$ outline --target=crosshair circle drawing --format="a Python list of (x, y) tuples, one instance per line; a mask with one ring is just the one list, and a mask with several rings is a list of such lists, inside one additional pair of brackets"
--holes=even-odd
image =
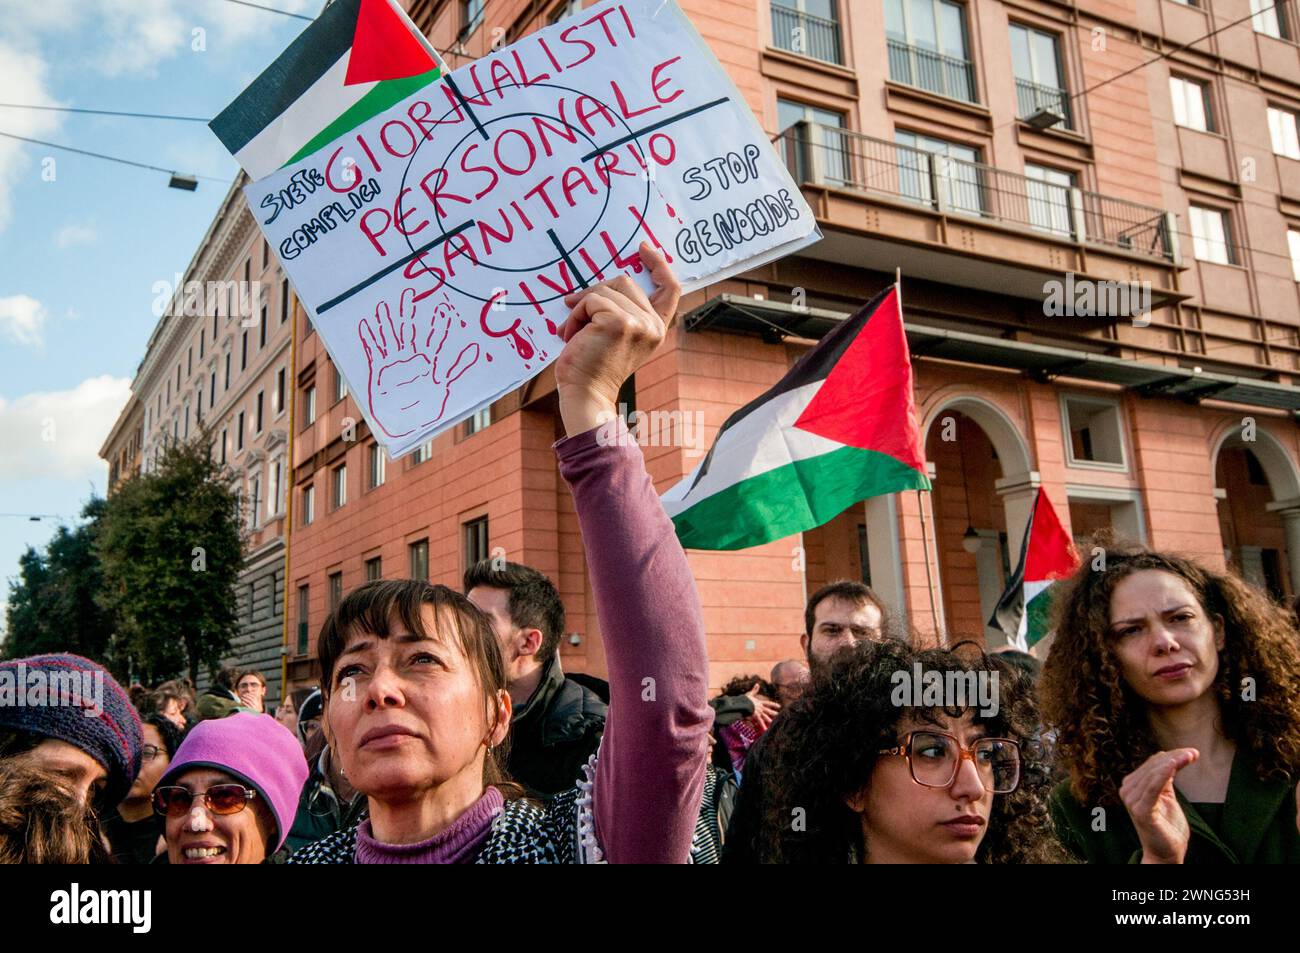
[[(553, 83), (534, 83), (525, 88), (544, 87), (562, 91), (586, 99), (599, 106), (621, 124), (641, 163), (645, 188), (639, 215), (643, 220), (649, 210), (652, 173), (646, 172), (655, 160), (637, 141), (636, 134), (619, 113), (603, 101), (580, 90)], [(530, 111), (520, 111), (479, 122), (449, 149), (440, 164), (431, 165), (429, 169), (447, 169), (447, 162), (459, 152), (470, 137), (486, 137), (486, 127), (515, 118), (534, 117), (561, 124), (587, 142), (593, 151), (599, 148), (598, 143), (582, 130), (561, 117)], [(477, 266), (504, 273), (531, 273), (550, 267), (573, 255), (600, 226), (608, 211), (613, 176), (604, 186), (604, 197), (600, 212), (591, 226), (572, 246), (562, 240), (563, 254), (521, 267), (510, 267), (481, 263)], [(407, 183), (420, 152), (434, 138), (425, 136), (420, 139), (404, 170), (399, 188), (399, 197), (395, 207), (395, 219), (400, 222), (404, 216), (402, 197), (407, 190)], [(639, 222), (633, 222), (627, 236), (600, 262), (600, 255), (595, 258), (599, 263), (595, 270), (603, 273), (612, 266), (634, 241), (641, 226)], [(500, 298), (499, 294), (485, 297), (457, 286), (444, 276), (443, 284), (468, 298), (485, 303), (494, 303)], [(495, 92), (504, 96), (507, 91), (521, 89), (517, 83), (495, 85), (479, 92), (483, 96)], [(462, 108), (468, 115), (472, 107), (460, 97), (460, 103), (449, 108), (437, 122), (446, 122), (448, 116)], [(527, 305), (543, 304), (563, 298), (563, 291), (551, 295), (527, 300)], [(434, 216), (445, 240), (447, 233), (435, 202)], [(409, 234), (402, 233), (410, 253), (416, 254)], [(500, 304), (504, 306), (510, 303), (508, 298)]]

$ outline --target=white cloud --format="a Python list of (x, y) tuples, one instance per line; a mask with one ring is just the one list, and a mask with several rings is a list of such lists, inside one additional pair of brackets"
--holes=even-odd
[[(62, 105), (51, 96), (47, 88), (48, 66), (39, 54), (0, 39), (0, 88), (4, 94), (5, 101), (36, 105)], [(0, 231), (4, 228), (11, 214), (11, 190), (23, 180), (31, 181), (35, 187), (52, 187), (53, 183), (42, 183), (39, 165), (31, 161), (32, 154), (42, 157), (54, 151), (0, 136)], [(3, 127), (6, 132), (29, 138), (46, 139), (61, 126), (62, 118), (58, 113), (39, 110), (3, 109)]]
[(26, 346), (40, 347), (44, 344), (43, 329), (48, 316), (43, 305), (37, 300), (27, 295), (19, 295), (0, 298), (0, 333), (17, 343)]
[(97, 239), (97, 231), (92, 225), (71, 223), (60, 228), (55, 236), (55, 244), (60, 248), (68, 248), (78, 245), (94, 243)]
[(71, 390), (29, 393), (10, 401), (0, 397), (0, 445), (6, 448), (0, 456), (0, 481), (11, 479), (101, 479), (106, 464), (98, 458), (98, 452), (130, 395), (130, 379), (104, 375), (84, 380)]

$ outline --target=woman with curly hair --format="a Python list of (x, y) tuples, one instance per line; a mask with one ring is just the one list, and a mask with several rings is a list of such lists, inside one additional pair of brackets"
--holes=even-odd
[[(758, 855), (766, 863), (1034, 863), (1067, 859), (1050, 834), (1046, 799), (1049, 785), (1035, 736), (1038, 724), (1031, 684), (1014, 667), (991, 656), (945, 649), (914, 649), (898, 641), (864, 644), (838, 653), (830, 666), (818, 672), (806, 694), (784, 711), (782, 730), (771, 736)], [(917, 668), (927, 679), (938, 674), (947, 685), (984, 679), (996, 688), (996, 703), (979, 707), (972, 691), (931, 704), (934, 699), (898, 692), (901, 682), (912, 678)]]
[(1097, 863), (1255, 863), (1300, 862), (1295, 786), (1300, 774), (1300, 659), (1295, 647), (1295, 631), (1286, 611), (1233, 575), (1211, 571), (1186, 558), (1106, 540), (1104, 569), (1084, 565), (1066, 584), (1056, 604), (1055, 637), (1040, 686), (1045, 722), (1056, 731), (1056, 755), (1071, 779), (1052, 793), (1052, 813), (1062, 842), (1079, 857)]

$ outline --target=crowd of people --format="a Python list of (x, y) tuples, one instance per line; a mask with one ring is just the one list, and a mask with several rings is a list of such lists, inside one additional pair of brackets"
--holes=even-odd
[[(0, 662), (0, 685), (6, 672), (94, 674), (105, 686), (93, 709), (52, 692), (43, 704), (0, 704), (0, 859), (6, 862), (320, 864), (683, 862), (708, 863), (1223, 863), (1300, 862), (1300, 636), (1293, 615), (1235, 576), (1168, 554), (1107, 539), (1105, 567), (1085, 564), (1055, 591), (1054, 637), (1045, 659), (950, 639), (942, 647), (906, 629), (866, 584), (842, 580), (819, 589), (807, 600), (800, 657), (731, 681), (710, 701), (704, 618), (690, 566), (648, 476), (643, 458), (614, 413), (620, 386), (662, 341), (680, 291), (660, 253), (641, 247), (658, 290), (649, 297), (625, 277), (571, 295), (556, 374), (564, 437), (554, 447), (581, 529), (609, 681), (563, 671), (559, 650), (566, 612), (554, 584), (535, 568), (499, 561), (471, 566), (458, 589), (414, 580), (371, 581), (346, 595), (318, 632), (319, 688), (295, 693), (267, 714), (265, 678), (257, 671), (224, 671), (201, 695), (185, 680), (125, 690), (95, 663), (67, 654)], [(938, 672), (943, 694), (899, 693), (900, 679)]]

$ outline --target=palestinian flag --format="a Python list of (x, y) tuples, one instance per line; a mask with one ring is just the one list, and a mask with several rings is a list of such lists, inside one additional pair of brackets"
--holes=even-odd
[(830, 332), (772, 388), (728, 417), (707, 456), (691, 474), (664, 494), (662, 500), (684, 548), (734, 550), (758, 545), (825, 524), (858, 500), (907, 489), (930, 489), (914, 407), (912, 371), (896, 286), (891, 286)]
[(1019, 563), (988, 624), (1004, 632), (1010, 645), (1023, 651), (1040, 641), (1049, 631), (1052, 583), (1073, 574), (1079, 562), (1073, 543), (1063, 528), (1046, 494), (1040, 486), (1025, 534)]
[(446, 65), (394, 0), (333, 0), (307, 29), (232, 103), (209, 124), (212, 130), (254, 181), (321, 148), (447, 72)]

